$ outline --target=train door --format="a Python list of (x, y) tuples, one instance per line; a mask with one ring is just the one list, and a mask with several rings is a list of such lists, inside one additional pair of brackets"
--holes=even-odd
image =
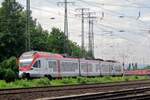
[(111, 68), (111, 73), (112, 71), (111, 75), (114, 76), (115, 76), (115, 72), (116, 74), (115, 69), (115, 63), (112, 63)]
[(35, 61), (35, 62), (32, 67), (33, 67), (32, 77), (41, 77), (42, 76), (41, 67), (41, 60), (39, 60)]
[(47, 64), (47, 59), (43, 58), (44, 59), (40, 59), (41, 63), (40, 72), (42, 77), (43, 77), (48, 73), (47, 69), (48, 71)]
[(93, 69), (93, 63), (92, 62), (88, 62), (88, 64), (87, 71), (88, 69), (87, 73), (88, 71), (88, 76), (93, 76), (93, 71), (94, 67)]
[(96, 76), (100, 76), (100, 72), (101, 68), (100, 70), (100, 65), (101, 64), (97, 63), (94, 65), (96, 66), (95, 70)]
[(99, 63), (99, 67), (100, 71), (99, 72), (100, 76), (102, 76), (102, 66), (103, 62), (101, 60)]
[(48, 75), (51, 75), (53, 77), (57, 77), (58, 72), (57, 61), (58, 60), (49, 60), (48, 63)]
[(110, 73), (110, 68), (109, 70), (110, 66), (109, 68), (109, 63), (107, 62), (103, 62), (101, 65), (101, 75), (109, 75)]
[(86, 61), (80, 61), (80, 68), (81, 76), (88, 76), (88, 65)]

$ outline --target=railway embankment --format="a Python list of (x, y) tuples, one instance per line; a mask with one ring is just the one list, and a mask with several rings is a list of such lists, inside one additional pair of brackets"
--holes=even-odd
[(118, 83), (100, 84), (94, 84), (78, 85), (60, 86), (53, 86), (41, 87), (35, 88), (37, 87), (31, 88), (26, 88), (14, 89), (10, 89), (0, 90), (0, 100), (30, 100), (42, 98), (42, 99), (46, 97), (50, 98), (64, 96), (73, 95), (77, 95), (89, 93), (105, 92), (116, 91), (120, 91), (126, 89), (133, 89), (138, 88), (149, 87), (150, 85), (150, 80), (145, 80), (141, 81), (137, 81), (123, 82)]

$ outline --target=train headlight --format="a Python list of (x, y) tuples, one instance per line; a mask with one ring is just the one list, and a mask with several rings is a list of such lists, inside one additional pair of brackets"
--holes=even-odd
[(23, 76), (23, 72), (21, 71), (19, 71), (19, 78), (22, 78)]

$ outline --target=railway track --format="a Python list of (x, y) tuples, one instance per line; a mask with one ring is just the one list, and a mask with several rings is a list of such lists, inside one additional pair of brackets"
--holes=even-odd
[(119, 83), (103, 84), (99, 84), (83, 85), (70, 86), (48, 87), (31, 88), (14, 89), (12, 89), (0, 90), (0, 100), (31, 100), (40, 98), (49, 97), (57, 97), (62, 96), (83, 94), (87, 93), (104, 92), (120, 90), (130, 88), (137, 88), (141, 87), (150, 86), (150, 80), (144, 80), (142, 81), (123, 82)]
[(102, 92), (98, 93), (91, 93), (79, 95), (66, 96), (62, 97), (48, 98), (42, 99), (45, 100), (147, 100), (145, 99), (150, 100), (150, 87), (143, 87), (141, 88), (126, 89), (119, 91), (121, 90), (117, 91)]

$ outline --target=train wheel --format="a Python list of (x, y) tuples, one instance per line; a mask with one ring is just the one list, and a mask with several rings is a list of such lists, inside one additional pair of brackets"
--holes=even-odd
[(53, 79), (51, 75), (45, 75), (45, 77), (46, 77), (50, 80), (52, 80)]
[(31, 79), (30, 74), (29, 73), (25, 73), (22, 75), (22, 79)]
[(29, 79), (31, 79), (30, 74), (26, 74), (26, 78)]

